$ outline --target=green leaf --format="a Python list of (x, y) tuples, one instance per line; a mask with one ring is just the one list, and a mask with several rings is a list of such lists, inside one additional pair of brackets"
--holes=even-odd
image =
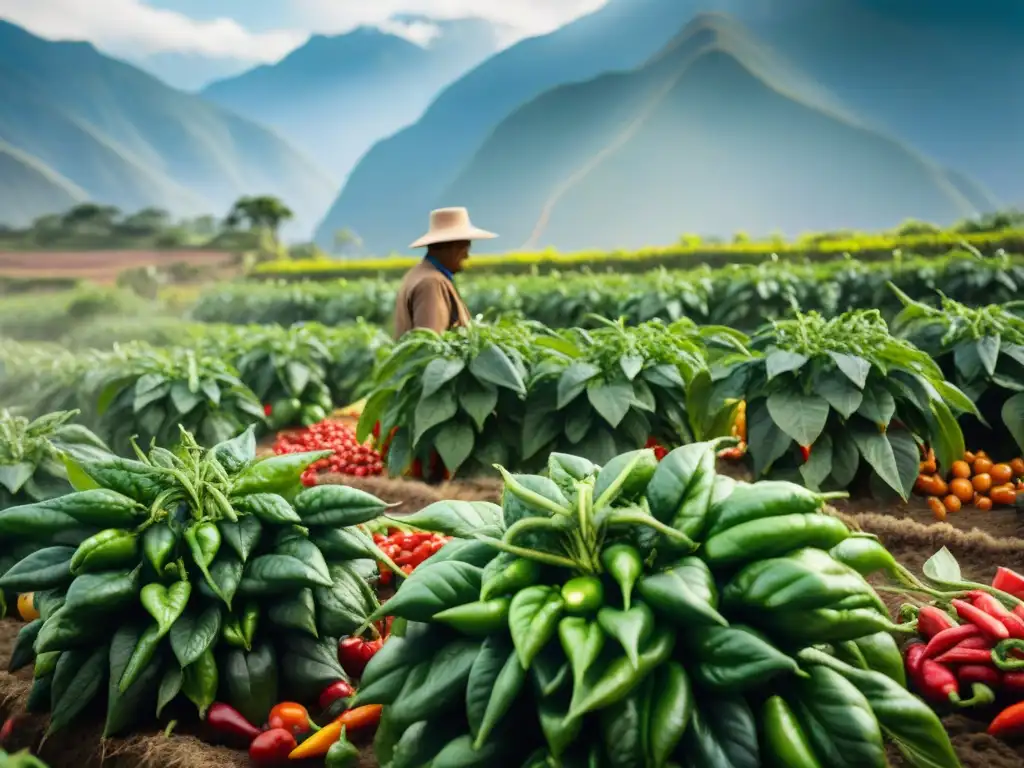
[(902, 498), (909, 498), (912, 491), (920, 470), (920, 452), (917, 444), (910, 432), (903, 429), (891, 429), (887, 431), (886, 436), (892, 448), (903, 490)]
[(829, 404), (824, 398), (814, 395), (804, 395), (794, 390), (781, 390), (771, 394), (766, 401), (766, 406), (772, 419), (779, 428), (801, 446), (812, 446), (824, 428), (829, 414)]
[(478, 600), (482, 578), (482, 569), (463, 562), (453, 561), (444, 561), (428, 567), (416, 569), (404, 582), (396, 595), (373, 613), (372, 620), (378, 620), (386, 616), (393, 616), (415, 621), (427, 622), (440, 611)]
[(939, 464), (945, 472), (952, 466), (953, 462), (961, 459), (965, 451), (965, 444), (963, 434), (955, 417), (944, 402), (932, 400), (929, 404), (937, 429), (937, 434), (931, 436), (931, 444), (935, 452)]
[(346, 680), (346, 675), (337, 658), (338, 648), (338, 640), (334, 638), (315, 639), (305, 634), (286, 633), (278, 656), (280, 667), (280, 679), (284, 687), (300, 701), (314, 701), (327, 686), (339, 680)]
[(601, 369), (590, 363), (583, 361), (573, 361), (565, 370), (559, 378), (557, 386), (557, 393), (556, 408), (560, 411), (577, 397), (587, 388), (587, 384), (601, 373)]
[(160, 683), (157, 696), (156, 716), (159, 718), (166, 706), (170, 704), (177, 696), (181, 691), (184, 678), (183, 670), (176, 664), (171, 664), (167, 668)]
[(1018, 393), (1008, 398), (1004, 403), (1001, 410), (1001, 417), (1004, 424), (1017, 444), (1020, 450), (1024, 452), (1024, 393)]
[(477, 532), (490, 536), (499, 536), (503, 530), (502, 525), (501, 508), (491, 502), (477, 501), (440, 501), (429, 505), (417, 512), (400, 518), (401, 522), (407, 525), (424, 530), (458, 538), (470, 538)]
[(469, 370), (478, 381), (484, 384), (490, 384), (513, 391), (521, 395), (526, 395), (526, 387), (521, 375), (504, 351), (491, 342), (470, 363)]
[(446, 469), (453, 475), (472, 454), (475, 442), (475, 434), (473, 428), (467, 424), (453, 423), (447, 423), (438, 433), (434, 440), (435, 447)]
[(686, 636), (686, 641), (696, 663), (690, 667), (696, 680), (713, 691), (721, 693), (739, 693), (768, 684), (774, 678), (783, 674), (792, 674), (798, 672), (798, 665), (792, 657), (776, 648), (762, 636), (749, 628), (738, 625), (695, 628)]
[(847, 429), (835, 433), (832, 451), (832, 480), (841, 488), (847, 487), (855, 477), (860, 465), (860, 453), (856, 444)]
[(753, 472), (756, 479), (767, 472), (776, 461), (785, 454), (792, 442), (791, 438), (776, 425), (763, 401), (758, 400), (752, 404), (748, 403), (748, 444), (753, 460)]
[(831, 436), (827, 433), (822, 435), (815, 443), (808, 460), (798, 468), (806, 486), (813, 490), (819, 490), (823, 482), (833, 473), (833, 444)]
[(650, 636), (654, 626), (654, 616), (650, 609), (642, 603), (635, 603), (629, 610), (622, 610), (606, 606), (600, 609), (597, 616), (598, 624), (606, 634), (619, 642), (625, 652), (627, 658), (635, 669), (639, 667), (639, 649)]
[(828, 354), (836, 364), (840, 371), (856, 386), (860, 389), (864, 388), (871, 369), (871, 365), (868, 361), (861, 357), (837, 352), (829, 352)]
[(611, 382), (591, 381), (587, 388), (588, 399), (599, 415), (614, 429), (620, 424), (632, 405), (633, 395), (633, 386), (627, 382)]
[(656, 613), (666, 620), (686, 628), (705, 625), (728, 625), (727, 621), (717, 610), (718, 597), (714, 579), (706, 563), (697, 557), (686, 557), (662, 571), (643, 576), (638, 583), (637, 591), (644, 600)]
[(643, 356), (636, 354), (628, 354), (622, 356), (619, 361), (620, 368), (628, 379), (631, 381), (639, 374), (642, 369), (644, 364), (644, 360)]
[(533, 586), (521, 590), (513, 597), (509, 612), (509, 626), (518, 657), (524, 669), (529, 669), (534, 658), (554, 635), (564, 609), (564, 604), (558, 589), (545, 586)]
[(59, 659), (53, 676), (52, 695), (52, 713), (47, 735), (63, 730), (78, 717), (99, 693), (107, 675), (108, 646), (104, 645), (90, 651), (82, 650), (63, 651)]
[(10, 464), (0, 464), (0, 484), (12, 495), (16, 494), (33, 475), (36, 468), (34, 464), (25, 462)]
[(994, 376), (999, 354), (1001, 339), (999, 334), (981, 337), (977, 340), (976, 344), (979, 360), (989, 377)]
[(417, 665), (410, 673), (400, 694), (391, 705), (391, 715), (396, 722), (408, 725), (429, 718), (464, 698), (468, 679), (474, 662), (479, 653), (481, 642), (459, 639), (450, 642), (437, 652), (428, 660)]
[(180, 667), (185, 668), (192, 664), (218, 640), (221, 628), (221, 606), (212, 604), (201, 611), (188, 610), (172, 625), (169, 635), (171, 647)]
[(290, 360), (285, 364), (284, 371), (284, 380), (290, 395), (294, 397), (301, 397), (305, 391), (312, 377), (312, 371), (308, 366), (296, 360)]
[(422, 437), (431, 429), (455, 417), (458, 411), (458, 403), (454, 390), (447, 388), (438, 391), (429, 397), (421, 399), (415, 409), (414, 418), (415, 432), (414, 430), (413, 446), (418, 445)]
[(922, 570), (926, 577), (938, 583), (955, 583), (962, 582), (962, 571), (956, 559), (947, 547), (943, 547), (924, 563)]
[(464, 412), (468, 414), (475, 424), (478, 431), (482, 431), (485, 423), (495, 410), (498, 400), (498, 389), (490, 384), (474, 386), (467, 382), (467, 386), (459, 393), (459, 404)]
[(466, 697), (467, 717), (471, 734), (478, 745), (486, 743), (490, 734), (512, 707), (522, 688), (526, 675), (513, 647), (503, 635), (492, 635), (485, 640), (471, 668), (467, 685)]
[(864, 390), (862, 403), (858, 409), (857, 413), (878, 426), (888, 426), (895, 412), (896, 405), (892, 393), (880, 386), (873, 386)]
[(802, 354), (794, 352), (781, 350), (776, 350), (768, 354), (765, 360), (765, 367), (767, 378), (770, 381), (779, 375), (785, 373), (798, 371), (807, 363), (808, 357)]
[(906, 500), (895, 457), (892, 447), (885, 434), (872, 427), (857, 424), (851, 426), (850, 433), (860, 453), (882, 480)]
[(161, 677), (161, 655), (159, 651), (135, 681), (122, 693), (119, 688), (119, 683), (138, 644), (144, 633), (139, 625), (128, 624), (118, 627), (113, 636), (109, 651), (108, 699), (103, 738), (124, 734), (137, 722), (146, 718), (151, 710), (154, 692)]
[(461, 373), (465, 368), (465, 362), (460, 359), (436, 358), (428, 364), (421, 377), (421, 399), (427, 399), (437, 392)]

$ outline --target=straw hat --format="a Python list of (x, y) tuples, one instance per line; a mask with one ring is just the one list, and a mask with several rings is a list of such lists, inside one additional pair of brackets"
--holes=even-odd
[(471, 223), (467, 209), (463, 207), (441, 208), (430, 213), (430, 227), (428, 233), (411, 244), (409, 248), (418, 248), (438, 243), (492, 239), (498, 237), (496, 234), (476, 227)]

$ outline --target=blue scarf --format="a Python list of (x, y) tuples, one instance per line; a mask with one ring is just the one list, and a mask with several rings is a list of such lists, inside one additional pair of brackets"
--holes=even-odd
[(454, 276), (452, 272), (445, 267), (433, 257), (428, 255), (425, 258), (434, 268), (447, 278), (450, 282), (454, 282)]

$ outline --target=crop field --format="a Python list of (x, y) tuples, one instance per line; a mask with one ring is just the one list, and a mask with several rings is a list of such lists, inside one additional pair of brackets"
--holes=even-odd
[(161, 266), (176, 262), (195, 266), (210, 267), (226, 271), (235, 259), (232, 253), (212, 251), (178, 251), (170, 253), (158, 250), (144, 251), (119, 251), (32, 252), (0, 252), (0, 279), (59, 278), (88, 281), (101, 284), (113, 284), (119, 275), (126, 270)]
[(340, 766), (827, 766), (944, 768), (1024, 765), (1024, 531), (1017, 515), (1024, 498), (1024, 258), (1009, 250), (955, 242), (950, 249), (827, 259), (793, 258), (690, 268), (674, 256), (627, 275), (546, 267), (533, 274), (470, 272), (457, 282), (477, 320), (470, 329), (391, 338), (396, 277), (359, 272), (308, 281), (251, 279), (151, 299), (105, 285), (0, 299), (0, 568), (1, 748), (30, 749), (50, 765)]

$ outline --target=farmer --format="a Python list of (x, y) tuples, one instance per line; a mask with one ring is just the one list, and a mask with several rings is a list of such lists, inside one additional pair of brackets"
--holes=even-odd
[(444, 208), (431, 212), (429, 232), (411, 244), (411, 248), (427, 247), (425, 258), (405, 275), (397, 294), (395, 314), (395, 337), (400, 338), (412, 329), (429, 328), (439, 333), (449, 329), (470, 324), (470, 313), (454, 285), (453, 276), (462, 270), (464, 261), (469, 257), (471, 241), (498, 237), (493, 233), (474, 227), (465, 208)]

